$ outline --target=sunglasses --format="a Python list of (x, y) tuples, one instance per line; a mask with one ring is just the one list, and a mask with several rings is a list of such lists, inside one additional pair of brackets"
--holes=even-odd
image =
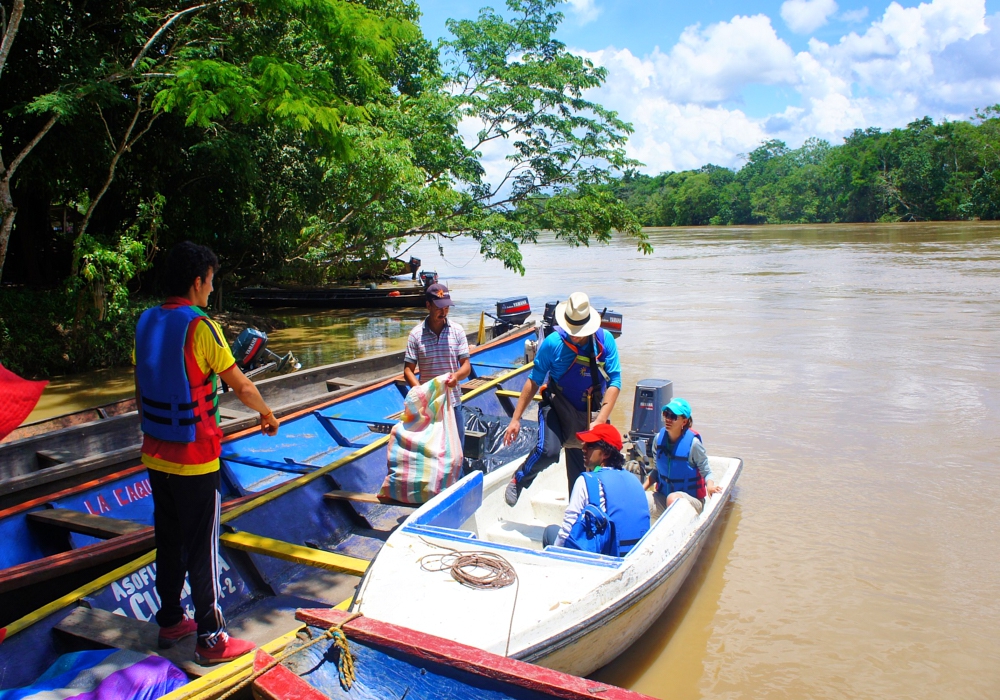
[(676, 414), (669, 410), (663, 412), (664, 418), (668, 420), (675, 420), (683, 417)]

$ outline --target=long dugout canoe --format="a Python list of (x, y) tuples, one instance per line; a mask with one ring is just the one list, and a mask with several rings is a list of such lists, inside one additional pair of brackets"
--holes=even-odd
[[(121, 471), (139, 459), (142, 433), (134, 406), (130, 411), (109, 410), (110, 417), (51, 431), (38, 431), (16, 440), (0, 442), (0, 509), (7, 508)], [(280, 419), (313, 404), (348, 394), (358, 388), (391, 376), (398, 377), (404, 353), (397, 351), (331, 364), (265, 379), (255, 383), (263, 397)], [(220, 394), (219, 402), (223, 434), (232, 435), (253, 426), (258, 417), (241, 404), (232, 392)], [(509, 332), (494, 339), (526, 337), (534, 330), (530, 325)], [(470, 343), (476, 334), (469, 334)]]
[[(385, 446), (389, 436), (369, 430), (356, 416), (373, 423), (402, 409), (403, 395), (391, 385), (393, 391), (366, 392), (363, 402), (350, 408), (345, 400), (316, 411), (306, 411), (286, 423), (288, 443), (248, 434), (233, 442), (223, 457), (224, 473), (232, 473), (243, 487), (264, 482), (270, 489), (229, 507), (224, 514), (219, 586), (223, 594), (221, 602), (231, 633), (264, 643), (297, 628), (293, 610), (303, 607), (330, 607), (348, 598), (391, 532), (415, 509), (405, 504), (379, 501), (376, 495), (386, 475)], [(0, 628), (0, 689), (28, 685), (62, 653), (105, 645), (111, 640), (155, 640), (155, 624), (150, 621), (159, 606), (155, 591), (155, 552), (151, 552)], [(519, 338), (486, 347), (472, 359), (480, 376), (489, 371), (493, 378), (482, 377), (463, 397), (463, 405), (486, 415), (508, 418), (532, 365), (503, 361)], [(335, 447), (323, 421), (331, 423), (352, 445)], [(300, 475), (271, 468), (274, 464), (312, 467)], [(193, 658), (193, 639), (174, 648), (185, 659)], [(202, 672), (187, 662), (182, 667), (192, 675)], [(306, 451), (323, 456), (309, 462)], [(134, 635), (126, 634), (130, 626), (142, 628)], [(189, 596), (181, 604), (191, 608)], [(523, 460), (524, 453), (511, 459)]]
[[(144, 466), (133, 462), (122, 471), (0, 511), (0, 625), (7, 622), (120, 565), (153, 547), (151, 494)], [(221, 469), (224, 511), (237, 510), (271, 490), (279, 489), (301, 475), (314, 475), (330, 464), (368, 453), (374, 443), (384, 444), (385, 434), (403, 408), (405, 389), (399, 386), (395, 375), (330, 400), (317, 401), (285, 418), (277, 437), (264, 437), (254, 426), (224, 440)], [(485, 377), (517, 368), (523, 363), (523, 339), (534, 332), (530, 327), (473, 349), (472, 362), (474, 376), (463, 384), (463, 392), (490, 383)], [(488, 406), (494, 415), (514, 407), (510, 397), (500, 396), (502, 403)], [(385, 474), (384, 454), (368, 466)], [(348, 480), (342, 488), (357, 491), (360, 484)], [(274, 515), (279, 525), (293, 518), (279, 513)]]

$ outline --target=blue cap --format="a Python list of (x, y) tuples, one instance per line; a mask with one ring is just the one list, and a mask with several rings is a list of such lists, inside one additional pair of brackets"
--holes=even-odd
[(682, 416), (687, 418), (691, 417), (692, 413), (690, 405), (684, 398), (675, 398), (661, 408), (661, 413), (669, 410), (678, 416)]

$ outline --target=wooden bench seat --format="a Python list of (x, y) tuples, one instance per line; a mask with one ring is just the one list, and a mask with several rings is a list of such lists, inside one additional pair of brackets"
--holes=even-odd
[(73, 532), (103, 539), (108, 539), (145, 530), (149, 526), (145, 524), (65, 509), (48, 509), (28, 513), (27, 517), (30, 521), (63, 528)]
[(334, 490), (324, 494), (324, 498), (331, 500), (341, 500), (365, 503), (389, 505), (401, 507), (416, 508), (420, 506), (417, 504), (412, 504), (401, 502), (386, 498), (381, 498), (375, 494), (338, 490)]

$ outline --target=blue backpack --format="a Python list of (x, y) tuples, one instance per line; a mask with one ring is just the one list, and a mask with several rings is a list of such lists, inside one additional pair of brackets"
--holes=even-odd
[(574, 524), (564, 544), (565, 547), (611, 556), (619, 556), (619, 545), (614, 523), (608, 517), (600, 505), (600, 479), (596, 474), (588, 472), (582, 474), (586, 482), (589, 502)]

